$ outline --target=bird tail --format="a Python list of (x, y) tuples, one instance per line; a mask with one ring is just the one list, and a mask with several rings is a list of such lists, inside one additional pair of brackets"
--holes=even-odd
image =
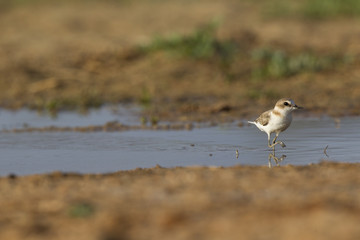
[(257, 124), (253, 121), (248, 121), (248, 123), (256, 125)]

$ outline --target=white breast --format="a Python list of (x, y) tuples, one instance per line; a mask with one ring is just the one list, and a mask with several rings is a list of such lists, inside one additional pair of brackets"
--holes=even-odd
[(279, 116), (272, 113), (271, 114), (271, 118), (268, 125), (269, 125), (269, 130), (271, 130), (271, 132), (281, 132), (287, 129), (290, 125), (292, 121), (292, 114), (290, 113)]

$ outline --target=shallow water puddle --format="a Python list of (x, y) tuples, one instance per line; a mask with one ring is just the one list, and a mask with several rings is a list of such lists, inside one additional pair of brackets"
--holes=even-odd
[(17, 111), (0, 110), (0, 130), (28, 127), (44, 127), (48, 126), (65, 127), (71, 127), (95, 125), (102, 125), (110, 121), (118, 121), (124, 124), (128, 124), (139, 123), (139, 116), (141, 109), (135, 106), (123, 107), (112, 107), (104, 107), (81, 114), (80, 113), (65, 111), (60, 113), (55, 117), (53, 117), (48, 114), (40, 114), (37, 112), (26, 109), (22, 109)]
[[(2, 176), (12, 173), (20, 175), (56, 171), (91, 173), (102, 173), (128, 169), (153, 167), (157, 164), (165, 167), (203, 165), (208, 166), (256, 165), (268, 165), (268, 159), (272, 151), (267, 150), (267, 141), (266, 134), (261, 132), (254, 126), (237, 127), (235, 123), (211, 127), (196, 129), (189, 131), (157, 131), (145, 130), (114, 132), (42, 132), (0, 133), (0, 149), (1, 155), (0, 172)], [(345, 162), (360, 162), (360, 118), (356, 117), (342, 119), (338, 127), (331, 118), (316, 119), (296, 119), (288, 130), (280, 135), (280, 139), (288, 146), (283, 149), (278, 145), (275, 153), (276, 157), (286, 156), (280, 164), (305, 165), (311, 163), (316, 163), (324, 159)], [(61, 125), (57, 126), (75, 126), (89, 124), (103, 124), (109, 121), (135, 121), (139, 122), (138, 117), (102, 110), (100, 112), (92, 113), (86, 117), (74, 116), (74, 113), (67, 116), (61, 116), (55, 120), (44, 119), (40, 116), (35, 117), (32, 112), (23, 112), (10, 118), (4, 110), (0, 113), (1, 126), (6, 129), (13, 127), (18, 127), (24, 123), (32, 126)], [(325, 146), (329, 146), (326, 151), (327, 157), (324, 152)], [(272, 158), (271, 165), (276, 165)], [(238, 149), (238, 158), (235, 156)]]

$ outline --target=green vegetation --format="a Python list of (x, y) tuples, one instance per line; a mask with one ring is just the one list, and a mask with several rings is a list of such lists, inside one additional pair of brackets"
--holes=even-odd
[[(216, 38), (217, 23), (211, 22), (194, 31), (192, 34), (184, 36), (175, 35), (172, 37), (158, 37), (148, 44), (141, 47), (141, 51), (146, 54), (150, 54), (157, 51), (163, 51), (171, 53), (176, 56), (180, 56), (207, 62), (216, 66), (219, 71), (224, 75), (226, 80), (233, 80), (240, 75), (245, 76), (242, 72), (241, 68), (250, 69), (248, 75), (251, 79), (256, 80), (267, 78), (280, 78), (287, 77), (305, 72), (315, 72), (325, 70), (333, 67), (338, 64), (346, 63), (348, 59), (346, 56), (340, 56), (336, 54), (320, 55), (309, 50), (303, 52), (291, 53), (281, 49), (263, 48), (252, 49), (244, 46), (248, 46), (250, 44), (240, 41), (220, 40)], [(146, 91), (140, 101), (143, 104), (149, 104), (149, 97)]]
[[(303, 17), (311, 19), (328, 19), (334, 17), (360, 17), (360, 0), (304, 0), (300, 1), (292, 0), (271, 0), (273, 1), (258, 0), (254, 4), (262, 8), (266, 15), (276, 16), (297, 17)], [(59, 4), (59, 2), (66, 3), (78, 3), (83, 4), (96, 3), (96, 0), (65, 0), (61, 1), (53, 0), (0, 0), (0, 7), (12, 7), (28, 5), (51, 4)], [(116, 4), (127, 4), (132, 1), (126, 0), (104, 0), (103, 3)], [(180, 40), (181, 37), (177, 36), (172, 36), (169, 40)], [(161, 1), (167, 2), (165, 0)]]
[(151, 121), (151, 126), (155, 126), (158, 125), (159, 121), (159, 118), (156, 116), (151, 116), (150, 123)]
[[(32, 5), (36, 5), (43, 4), (41, 5), (48, 4), (52, 4), (67, 3), (65, 4), (72, 3), (77, 3), (84, 4), (95, 3), (98, 1), (94, 0), (64, 0), (60, 1), (56, 0), (0, 0), (0, 6), (5, 7), (12, 7), (21, 6)], [(113, 3), (117, 4), (128, 3), (131, 1), (127, 0), (105, 0), (102, 2), (109, 3)]]
[(152, 99), (151, 93), (150, 92), (147, 88), (143, 88), (142, 91), (142, 93), (140, 97), (139, 98), (139, 102), (142, 106), (147, 107), (149, 107), (151, 103)]
[[(330, 53), (323, 54), (312, 49), (292, 51), (285, 50), (289, 48), (260, 47), (253, 44), (251, 39), (239, 37), (236, 37), (231, 40), (223, 39), (219, 39), (216, 34), (219, 24), (213, 21), (200, 27), (188, 35), (174, 35), (171, 37), (158, 37), (146, 45), (139, 47), (137, 46), (133, 49), (137, 57), (130, 61), (140, 61), (147, 56), (156, 52), (165, 52), (170, 54), (170, 62), (172, 57), (180, 57), (187, 61), (201, 62), (202, 65), (207, 65), (216, 74), (222, 74), (222, 78), (226, 81), (245, 81), (253, 83), (261, 82), (266, 80), (280, 79), (304, 73), (324, 71), (349, 63), (353, 60), (345, 55)], [(39, 97), (32, 107), (45, 111), (54, 117), (59, 109), (76, 109), (83, 111), (87, 109), (101, 106), (107, 100), (94, 88), (86, 88), (79, 93), (76, 97), (69, 97), (65, 98), (61, 97)], [(147, 86), (143, 86), (140, 95), (135, 99), (141, 105), (146, 108), (150, 108), (156, 97)], [(273, 90), (264, 92), (250, 89), (248, 95), (249, 98), (256, 99), (262, 96), (266, 96), (270, 98), (276, 98), (279, 94)], [(158, 121), (155, 117), (148, 120), (152, 125), (156, 125)], [(127, 55), (124, 58), (126, 61)]]
[(28, 105), (29, 108), (38, 110), (39, 111), (50, 115), (51, 117), (56, 118), (59, 110), (77, 110), (81, 113), (87, 113), (87, 110), (91, 108), (98, 108), (102, 106), (104, 102), (100, 95), (95, 91), (87, 91), (83, 90), (76, 98), (71, 98), (57, 97), (46, 99), (39, 97), (34, 100), (34, 103)]
[(204, 25), (195, 30), (193, 33), (184, 36), (176, 34), (169, 37), (155, 37), (153, 41), (147, 45), (140, 47), (142, 51), (146, 53), (150, 53), (156, 51), (164, 51), (169, 52), (177, 56), (187, 57), (199, 60), (219, 60), (222, 62), (227, 62), (231, 61), (235, 54), (236, 50), (236, 46), (234, 42), (228, 41), (222, 41), (216, 38), (216, 31), (219, 25), (218, 21), (211, 21), (213, 22)]
[(213, 21), (203, 25), (188, 35), (182, 35), (174, 34), (169, 37), (155, 37), (153, 41), (146, 45), (140, 47), (140, 51), (146, 54), (150, 54), (154, 52), (161, 51), (167, 52), (174, 56), (188, 58), (194, 60), (201, 61), (213, 64), (223, 74), (227, 80), (233, 80), (233, 75), (230, 71), (231, 66), (234, 64), (237, 56), (239, 46), (237, 42), (229, 40), (221, 40), (216, 36), (216, 32), (219, 26), (219, 21)]
[(262, 97), (268, 99), (276, 99), (281, 98), (282, 95), (283, 94), (278, 92), (274, 89), (261, 89), (261, 87), (254, 85), (253, 87), (251, 84), (247, 93), (247, 97), (253, 100), (257, 100), (261, 98)]
[(91, 204), (87, 203), (78, 203), (71, 206), (70, 207), (68, 212), (69, 216), (76, 218), (85, 218), (89, 217), (94, 214), (95, 209), (94, 208)]
[(308, 0), (302, 5), (300, 10), (303, 15), (310, 18), (327, 18), (339, 16), (350, 16), (348, 17), (360, 16), (360, 0)]
[(360, 17), (360, 1), (356, 0), (312, 0), (296, 1), (276, 0), (269, 3), (263, 4), (263, 8), (266, 15), (281, 17), (298, 17), (316, 20), (317, 19), (328, 19), (336, 17)]
[(252, 79), (273, 78), (278, 78), (285, 77), (298, 74), (304, 72), (314, 72), (328, 69), (338, 64), (344, 63), (348, 58), (334, 55), (324, 56), (318, 56), (313, 53), (309, 52), (303, 52), (293, 55), (291, 55), (281, 50), (275, 50), (266, 48), (262, 48), (253, 50), (251, 54), (253, 62), (252, 71)]

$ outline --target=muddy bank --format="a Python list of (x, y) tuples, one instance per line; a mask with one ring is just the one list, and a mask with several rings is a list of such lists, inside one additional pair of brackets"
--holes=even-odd
[[(128, 125), (120, 123), (116, 121), (108, 122), (103, 125), (94, 125), (79, 127), (59, 127), (55, 126), (37, 127), (32, 127), (16, 128), (8, 130), (4, 130), (1, 132), (8, 133), (13, 133), (36, 132), (101, 132), (99, 131), (108, 132), (113, 132), (143, 130), (191, 130), (195, 127), (192, 123), (182, 124), (184, 123), (175, 124), (171, 123), (167, 124), (152, 124), (132, 125)], [(207, 127), (216, 125), (209, 123), (211, 124), (195, 125), (198, 127)], [(242, 124), (239, 125), (242, 126)]]
[(130, 171), (122, 171), (110, 174), (93, 175), (65, 174), (58, 172), (49, 174), (20, 177), (12, 175), (0, 179), (0, 185), (2, 213), (0, 219), (2, 230), (0, 234), (1, 239), (170, 239), (304, 239), (308, 238), (325, 239), (358, 239), (360, 235), (358, 224), (360, 220), (359, 164), (353, 164), (324, 162), (319, 164), (298, 167), (290, 166), (277, 167), (270, 169), (266, 167), (237, 166), (226, 168), (193, 167), (164, 169), (159, 166), (151, 169), (137, 169)]
[(335, 115), (359, 115), (359, 60), (360, 46), (357, 41), (360, 30), (357, 18), (331, 18), (320, 21), (285, 17), (264, 15), (264, 10), (269, 9), (267, 4), (261, 1), (257, 4), (246, 1), (199, 1), (186, 4), (182, 1), (139, 1), (135, 3), (111, 1), (98, 3), (80, 0), (73, 3), (66, 1), (60, 5), (53, 2), (37, 1), (34, 6), (30, 2), (11, 6), (3, 5), (0, 20), (0, 29), (2, 36), (0, 40), (0, 107), (11, 108), (27, 107), (53, 112), (63, 109), (85, 109), (99, 106), (105, 103), (120, 103), (135, 102), (147, 107), (144, 115), (157, 117), (161, 120), (184, 121), (204, 120), (226, 121), (243, 117), (252, 117), (272, 106), (280, 97), (291, 97), (311, 113)]

